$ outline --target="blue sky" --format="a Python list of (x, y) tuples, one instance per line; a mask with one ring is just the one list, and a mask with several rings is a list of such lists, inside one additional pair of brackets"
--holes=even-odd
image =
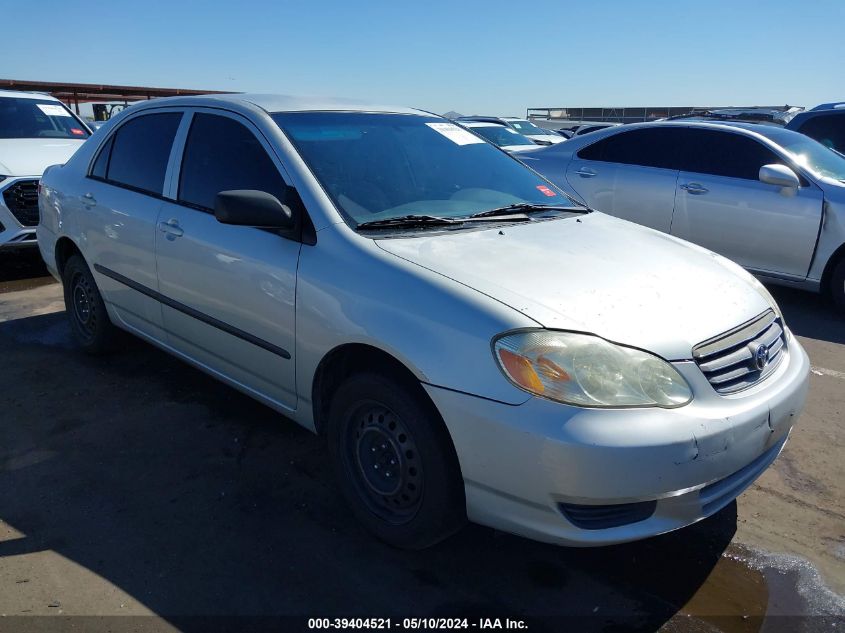
[(845, 0), (729, 1), (574, 2), (535, 0), (528, 2), (361, 1), (191, 2), (147, 0), (140, 2), (8, 1), (2, 23), (28, 26), (3, 30), (0, 40), (0, 78), (141, 85), (352, 97), (374, 102), (408, 105), (438, 112), (524, 114), (526, 107), (545, 106), (816, 104), (845, 98)]

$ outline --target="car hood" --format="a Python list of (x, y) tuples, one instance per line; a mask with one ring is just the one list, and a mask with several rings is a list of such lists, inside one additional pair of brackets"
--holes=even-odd
[(385, 251), (439, 273), (513, 307), (546, 328), (590, 332), (612, 341), (648, 350), (670, 360), (690, 359), (693, 346), (750, 320), (771, 306), (754, 279), (737, 266), (706, 250), (661, 233), (596, 212), (578, 217), (436, 234), (377, 240), (377, 244)]
[(54, 164), (64, 164), (84, 142), (84, 139), (36, 139), (0, 139), (0, 175), (13, 176), (40, 176), (47, 167)]

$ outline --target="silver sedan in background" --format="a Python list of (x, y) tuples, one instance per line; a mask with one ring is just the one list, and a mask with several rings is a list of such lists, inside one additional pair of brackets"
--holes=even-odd
[(780, 453), (805, 402), (809, 362), (770, 295), (752, 276), (726, 259), (672, 237), (588, 210), (509, 155), (445, 119), (413, 109), (235, 94), (151, 100), (124, 111), (108, 122), (66, 165), (49, 168), (42, 180), (38, 244), (49, 269), (63, 283), (70, 326), (81, 348), (92, 353), (108, 349), (117, 328), (133, 333), (325, 436), (339, 485), (355, 516), (377, 536), (399, 547), (425, 547), (455, 532), (466, 519), (544, 541), (581, 545), (618, 543), (677, 529), (719, 511), (751, 484)]
[(776, 126), (748, 123), (717, 123), (685, 119), (681, 121), (627, 125), (590, 133), (558, 145), (521, 154), (519, 159), (597, 210), (689, 240), (732, 259), (766, 281), (829, 294), (840, 308), (845, 310), (845, 157), (808, 137)]

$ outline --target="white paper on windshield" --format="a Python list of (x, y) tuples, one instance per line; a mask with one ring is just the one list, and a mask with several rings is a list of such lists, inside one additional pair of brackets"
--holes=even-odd
[(426, 125), (444, 136), (458, 145), (463, 145), (479, 143), (484, 143), (484, 140), (452, 123), (426, 123)]
[(63, 106), (55, 104), (36, 104), (39, 109), (46, 115), (51, 116), (71, 117), (71, 114)]

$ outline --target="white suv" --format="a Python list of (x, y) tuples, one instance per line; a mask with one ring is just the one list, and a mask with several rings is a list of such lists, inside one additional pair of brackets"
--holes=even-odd
[(91, 133), (87, 126), (57, 99), (43, 94), (9, 91), (0, 91), (0, 249), (36, 245), (35, 230), (39, 220), (37, 190), (39, 180), (46, 167), (67, 161)]

